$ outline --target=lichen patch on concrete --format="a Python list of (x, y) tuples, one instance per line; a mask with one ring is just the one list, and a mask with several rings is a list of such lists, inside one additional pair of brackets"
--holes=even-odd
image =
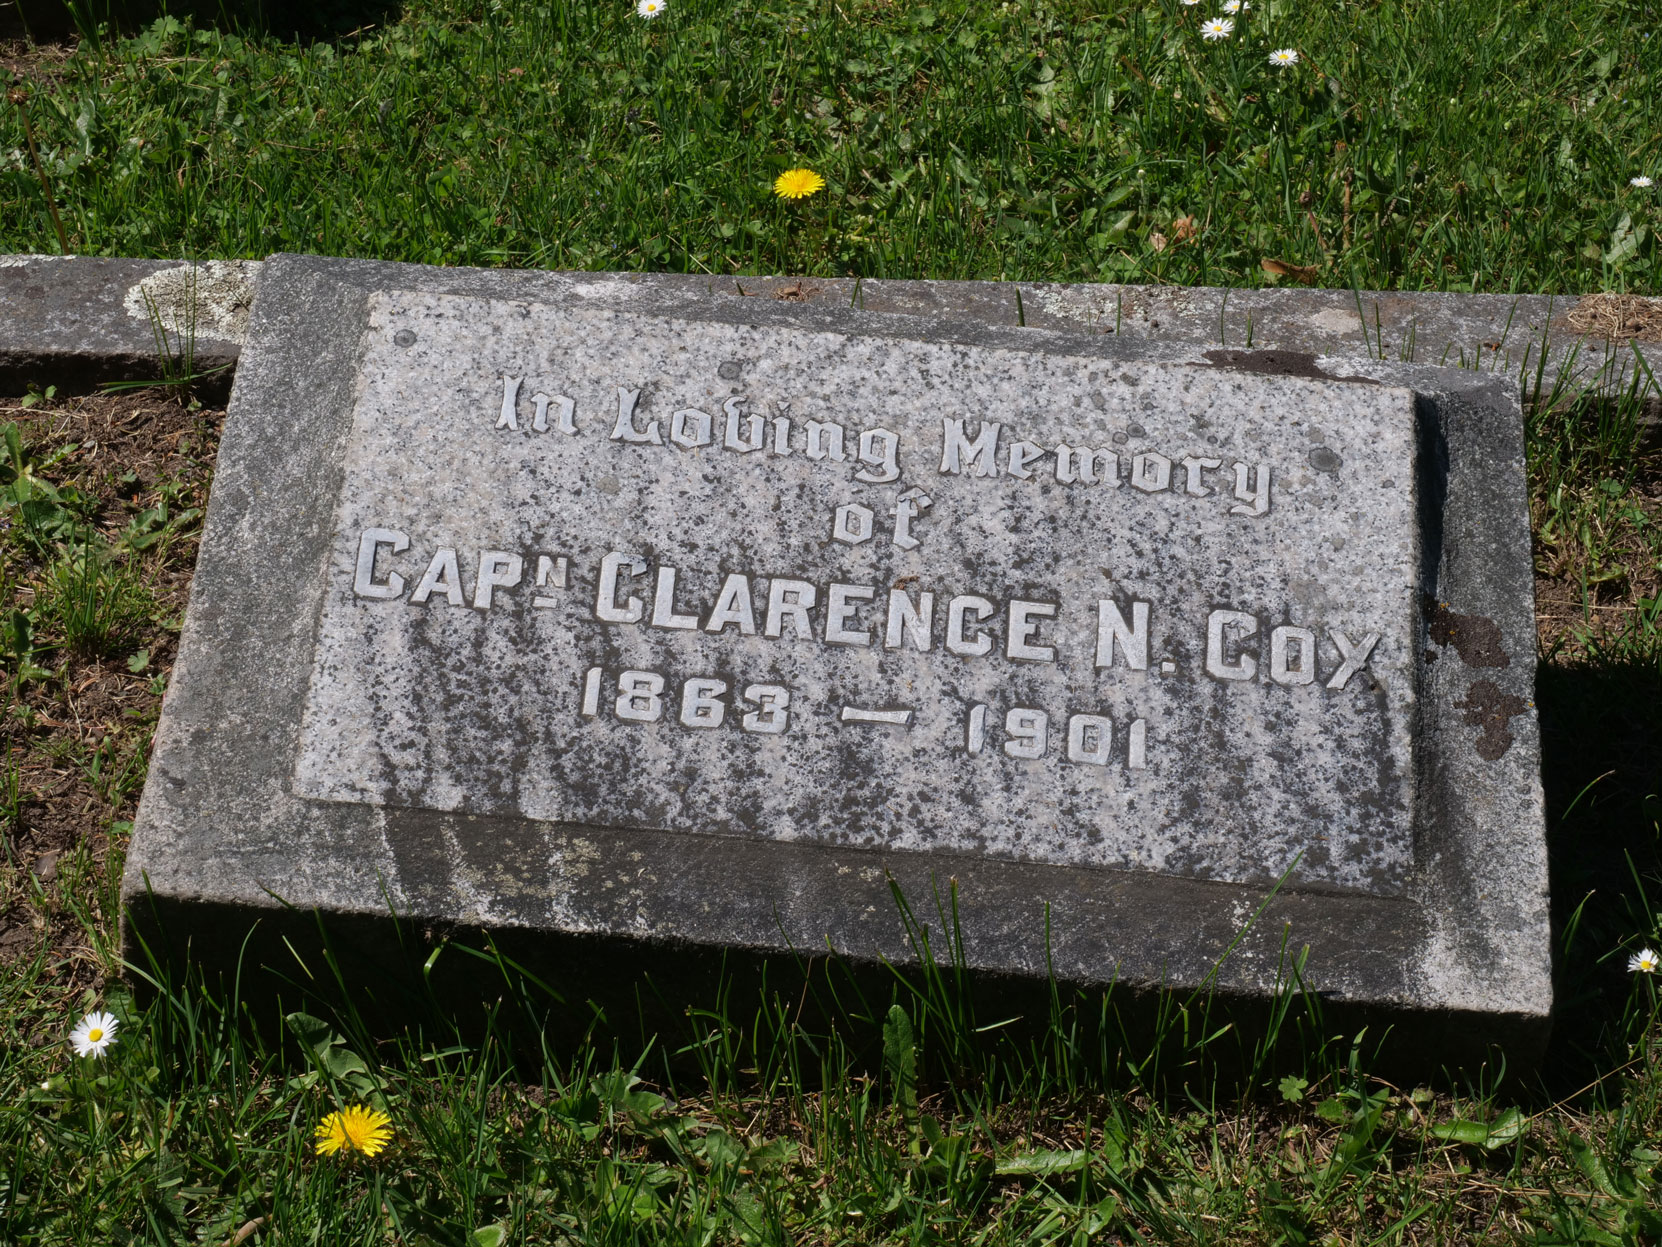
[(1515, 738), (1510, 728), (1509, 719), (1526, 713), (1530, 704), (1520, 696), (1503, 692), (1492, 680), (1476, 680), (1471, 686), (1465, 699), (1455, 706), (1464, 712), (1463, 719), (1466, 724), (1481, 729), (1474, 748), (1480, 757), (1491, 762), (1499, 760), (1514, 744)]
[(244, 344), (260, 263), (252, 261), (209, 261), (194, 265), (186, 264), (158, 271), (128, 289), (122, 302), (129, 316), (149, 323), (158, 319), (169, 335), (179, 339), (210, 338)]
[(1335, 307), (1325, 307), (1306, 316), (1303, 321), (1309, 328), (1321, 334), (1346, 336), (1358, 332), (1362, 327), (1359, 316), (1351, 309)]

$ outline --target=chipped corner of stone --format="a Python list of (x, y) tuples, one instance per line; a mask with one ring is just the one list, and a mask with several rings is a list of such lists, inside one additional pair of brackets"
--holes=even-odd
[(122, 302), (129, 317), (155, 325), (180, 338), (212, 339), (244, 346), (261, 262), (236, 260), (187, 263), (160, 269), (127, 289)]

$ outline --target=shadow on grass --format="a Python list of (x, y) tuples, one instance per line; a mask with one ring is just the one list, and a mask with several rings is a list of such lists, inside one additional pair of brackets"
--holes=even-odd
[(75, 36), (91, 40), (102, 26), (132, 34), (165, 14), (193, 24), (196, 29), (214, 29), (237, 34), (260, 33), (301, 43), (339, 39), (362, 30), (396, 22), (402, 10), (397, 0), (0, 0), (0, 39), (26, 38), (38, 43), (56, 42)]
[(1574, 661), (1543, 661), (1537, 678), (1547, 810), (1554, 929), (1558, 937), (1555, 1025), (1545, 1073), (1553, 1093), (1567, 1096), (1626, 1060), (1626, 1022), (1622, 1008), (1632, 998), (1625, 958), (1635, 938), (1655, 938), (1662, 899), (1662, 645), (1657, 637), (1630, 637), (1626, 642)]

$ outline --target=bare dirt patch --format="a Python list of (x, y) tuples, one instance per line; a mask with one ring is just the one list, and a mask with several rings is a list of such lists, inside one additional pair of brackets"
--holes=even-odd
[[(146, 390), (25, 404), (21, 398), (0, 398), (0, 425), (16, 424), (22, 467), (10, 446), (0, 447), (8, 488), (21, 472), (51, 483), (76, 517), (70, 529), (48, 542), (23, 507), (11, 505), (0, 514), (7, 707), (0, 729), (4, 752), (3, 855), (0, 859), (0, 967), (44, 956), (53, 982), (69, 990), (96, 985), (107, 967), (94, 949), (91, 931), (112, 931), (114, 891), (165, 682), (174, 659), (223, 412), (189, 408), (162, 391)], [(106, 611), (119, 625), (88, 638), (76, 610)]]
[(76, 50), (72, 42), (32, 43), (23, 37), (13, 37), (5, 26), (3, 9), (0, 9), (0, 86), (8, 87), (19, 84), (54, 82), (60, 75), (62, 66)]

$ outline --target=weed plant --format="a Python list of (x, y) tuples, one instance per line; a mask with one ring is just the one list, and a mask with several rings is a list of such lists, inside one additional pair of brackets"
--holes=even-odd
[[(1290, 274), (1333, 287), (1515, 291), (1655, 290), (1662, 260), (1662, 66), (1655, 9), (1638, 0), (1500, 6), (1438, 0), (1251, 1), (1216, 42), (1200, 34), (1223, 0), (892, 4), (887, 1), (670, 0), (662, 16), (643, 21), (628, 0), (411, 0), (396, 17), (339, 40), (302, 43), (164, 18), (131, 39), (94, 31), (66, 61), (40, 65), (20, 104), (0, 112), (0, 250), (55, 251), (54, 203), (74, 252), (115, 255), (257, 257), (280, 250), (465, 265), (942, 278), (1120, 280), (1240, 286)], [(775, 175), (800, 165), (824, 175), (826, 190), (792, 204), (772, 196)], [(32, 168), (26, 118), (42, 164)]]

